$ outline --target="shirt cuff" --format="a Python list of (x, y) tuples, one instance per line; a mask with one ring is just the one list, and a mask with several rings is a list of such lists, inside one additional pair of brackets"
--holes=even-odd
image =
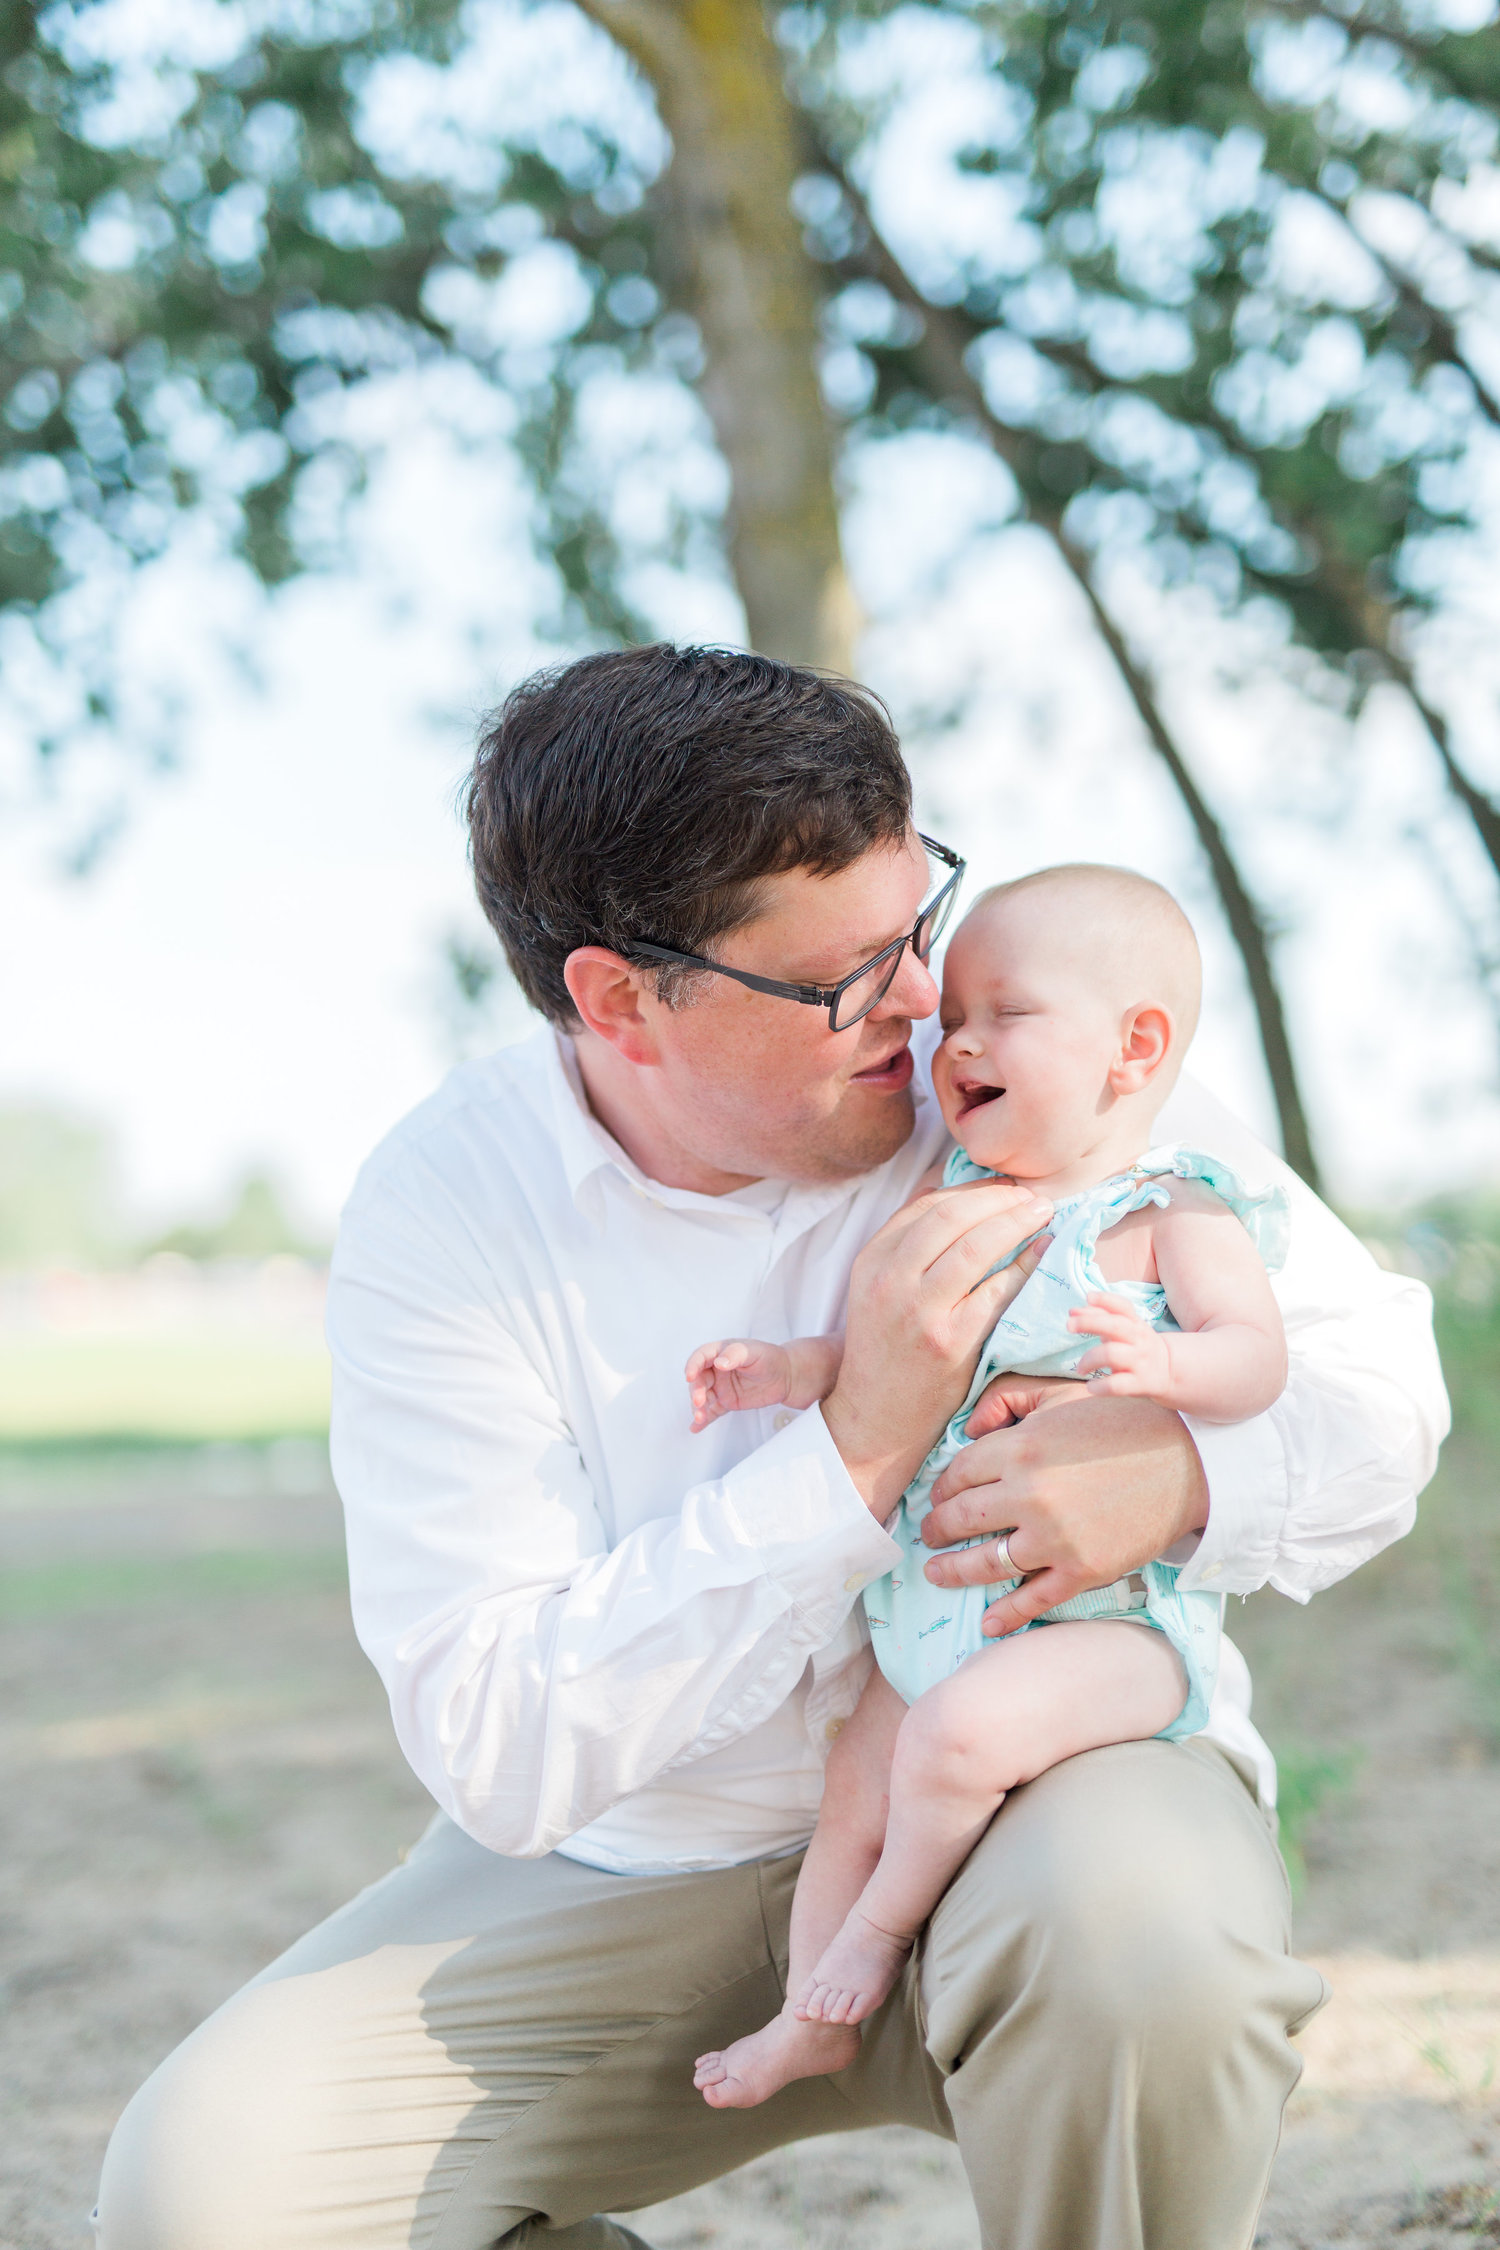
[(857, 1490), (817, 1406), (803, 1412), (723, 1478), (723, 1492), (737, 1535), (757, 1551), (765, 1570), (799, 1610), (813, 1612), (834, 1631), (863, 1587), (888, 1573), (898, 1562), (901, 1551), (877, 1522)]
[(1271, 1411), (1235, 1424), (1209, 1423), (1185, 1414), (1182, 1418), (1200, 1456), (1209, 1491), (1209, 1519), (1195, 1550), (1181, 1566), (1180, 1589), (1248, 1595), (1264, 1585), (1272, 1572), (1290, 1499), (1285, 1451)]

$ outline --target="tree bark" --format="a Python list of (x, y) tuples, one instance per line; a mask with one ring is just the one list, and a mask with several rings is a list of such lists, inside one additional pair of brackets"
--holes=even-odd
[(840, 552), (832, 434), (816, 377), (821, 290), (789, 198), (801, 167), (781, 63), (758, 0), (580, 0), (587, 13), (633, 57), (653, 87), (674, 150), (662, 191), (670, 254), (681, 278), (673, 300), (694, 315), (707, 362), (699, 387), (730, 471), (729, 557), (755, 648), (791, 662), (851, 670), (857, 619)]

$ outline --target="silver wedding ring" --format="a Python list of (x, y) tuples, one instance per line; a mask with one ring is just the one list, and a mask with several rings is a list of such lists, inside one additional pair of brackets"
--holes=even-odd
[(1005, 1574), (1009, 1576), (1021, 1576), (1019, 1568), (1014, 1562), (1009, 1549), (1009, 1532), (996, 1540), (995, 1549), (998, 1560)]

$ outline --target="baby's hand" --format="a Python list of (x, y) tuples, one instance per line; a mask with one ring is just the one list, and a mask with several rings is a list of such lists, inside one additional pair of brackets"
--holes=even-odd
[(701, 1344), (690, 1357), (684, 1369), (693, 1405), (692, 1430), (698, 1433), (727, 1412), (757, 1409), (785, 1402), (792, 1383), (792, 1360), (785, 1347), (756, 1340), (738, 1339)]
[(1167, 1337), (1140, 1318), (1126, 1301), (1098, 1293), (1088, 1298), (1088, 1310), (1076, 1309), (1069, 1314), (1069, 1327), (1076, 1333), (1096, 1334), (1103, 1340), (1100, 1346), (1086, 1354), (1079, 1364), (1078, 1375), (1089, 1378), (1090, 1391), (1098, 1395), (1163, 1397), (1171, 1390), (1172, 1370)]

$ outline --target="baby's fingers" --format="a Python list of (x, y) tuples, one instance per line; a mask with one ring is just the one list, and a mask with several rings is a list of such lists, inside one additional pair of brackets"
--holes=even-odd
[(1089, 1309), (1075, 1308), (1069, 1315), (1069, 1325), (1074, 1333), (1095, 1334), (1107, 1339), (1128, 1340), (1141, 1335), (1143, 1324), (1130, 1309), (1108, 1306), (1102, 1299), (1091, 1300)]
[(1134, 1396), (1145, 1395), (1148, 1387), (1143, 1376), (1113, 1366), (1109, 1374), (1092, 1378), (1088, 1386), (1091, 1396)]
[(1116, 1373), (1127, 1372), (1139, 1366), (1141, 1354), (1136, 1340), (1129, 1338), (1115, 1338), (1086, 1354), (1079, 1364), (1077, 1372), (1081, 1377), (1091, 1377), (1101, 1369)]
[(684, 1370), (685, 1380), (692, 1386), (714, 1365), (716, 1355), (724, 1348), (720, 1340), (699, 1345), (690, 1355)]
[(745, 1366), (751, 1357), (751, 1346), (743, 1340), (733, 1340), (717, 1347), (713, 1363), (716, 1372), (729, 1373)]

